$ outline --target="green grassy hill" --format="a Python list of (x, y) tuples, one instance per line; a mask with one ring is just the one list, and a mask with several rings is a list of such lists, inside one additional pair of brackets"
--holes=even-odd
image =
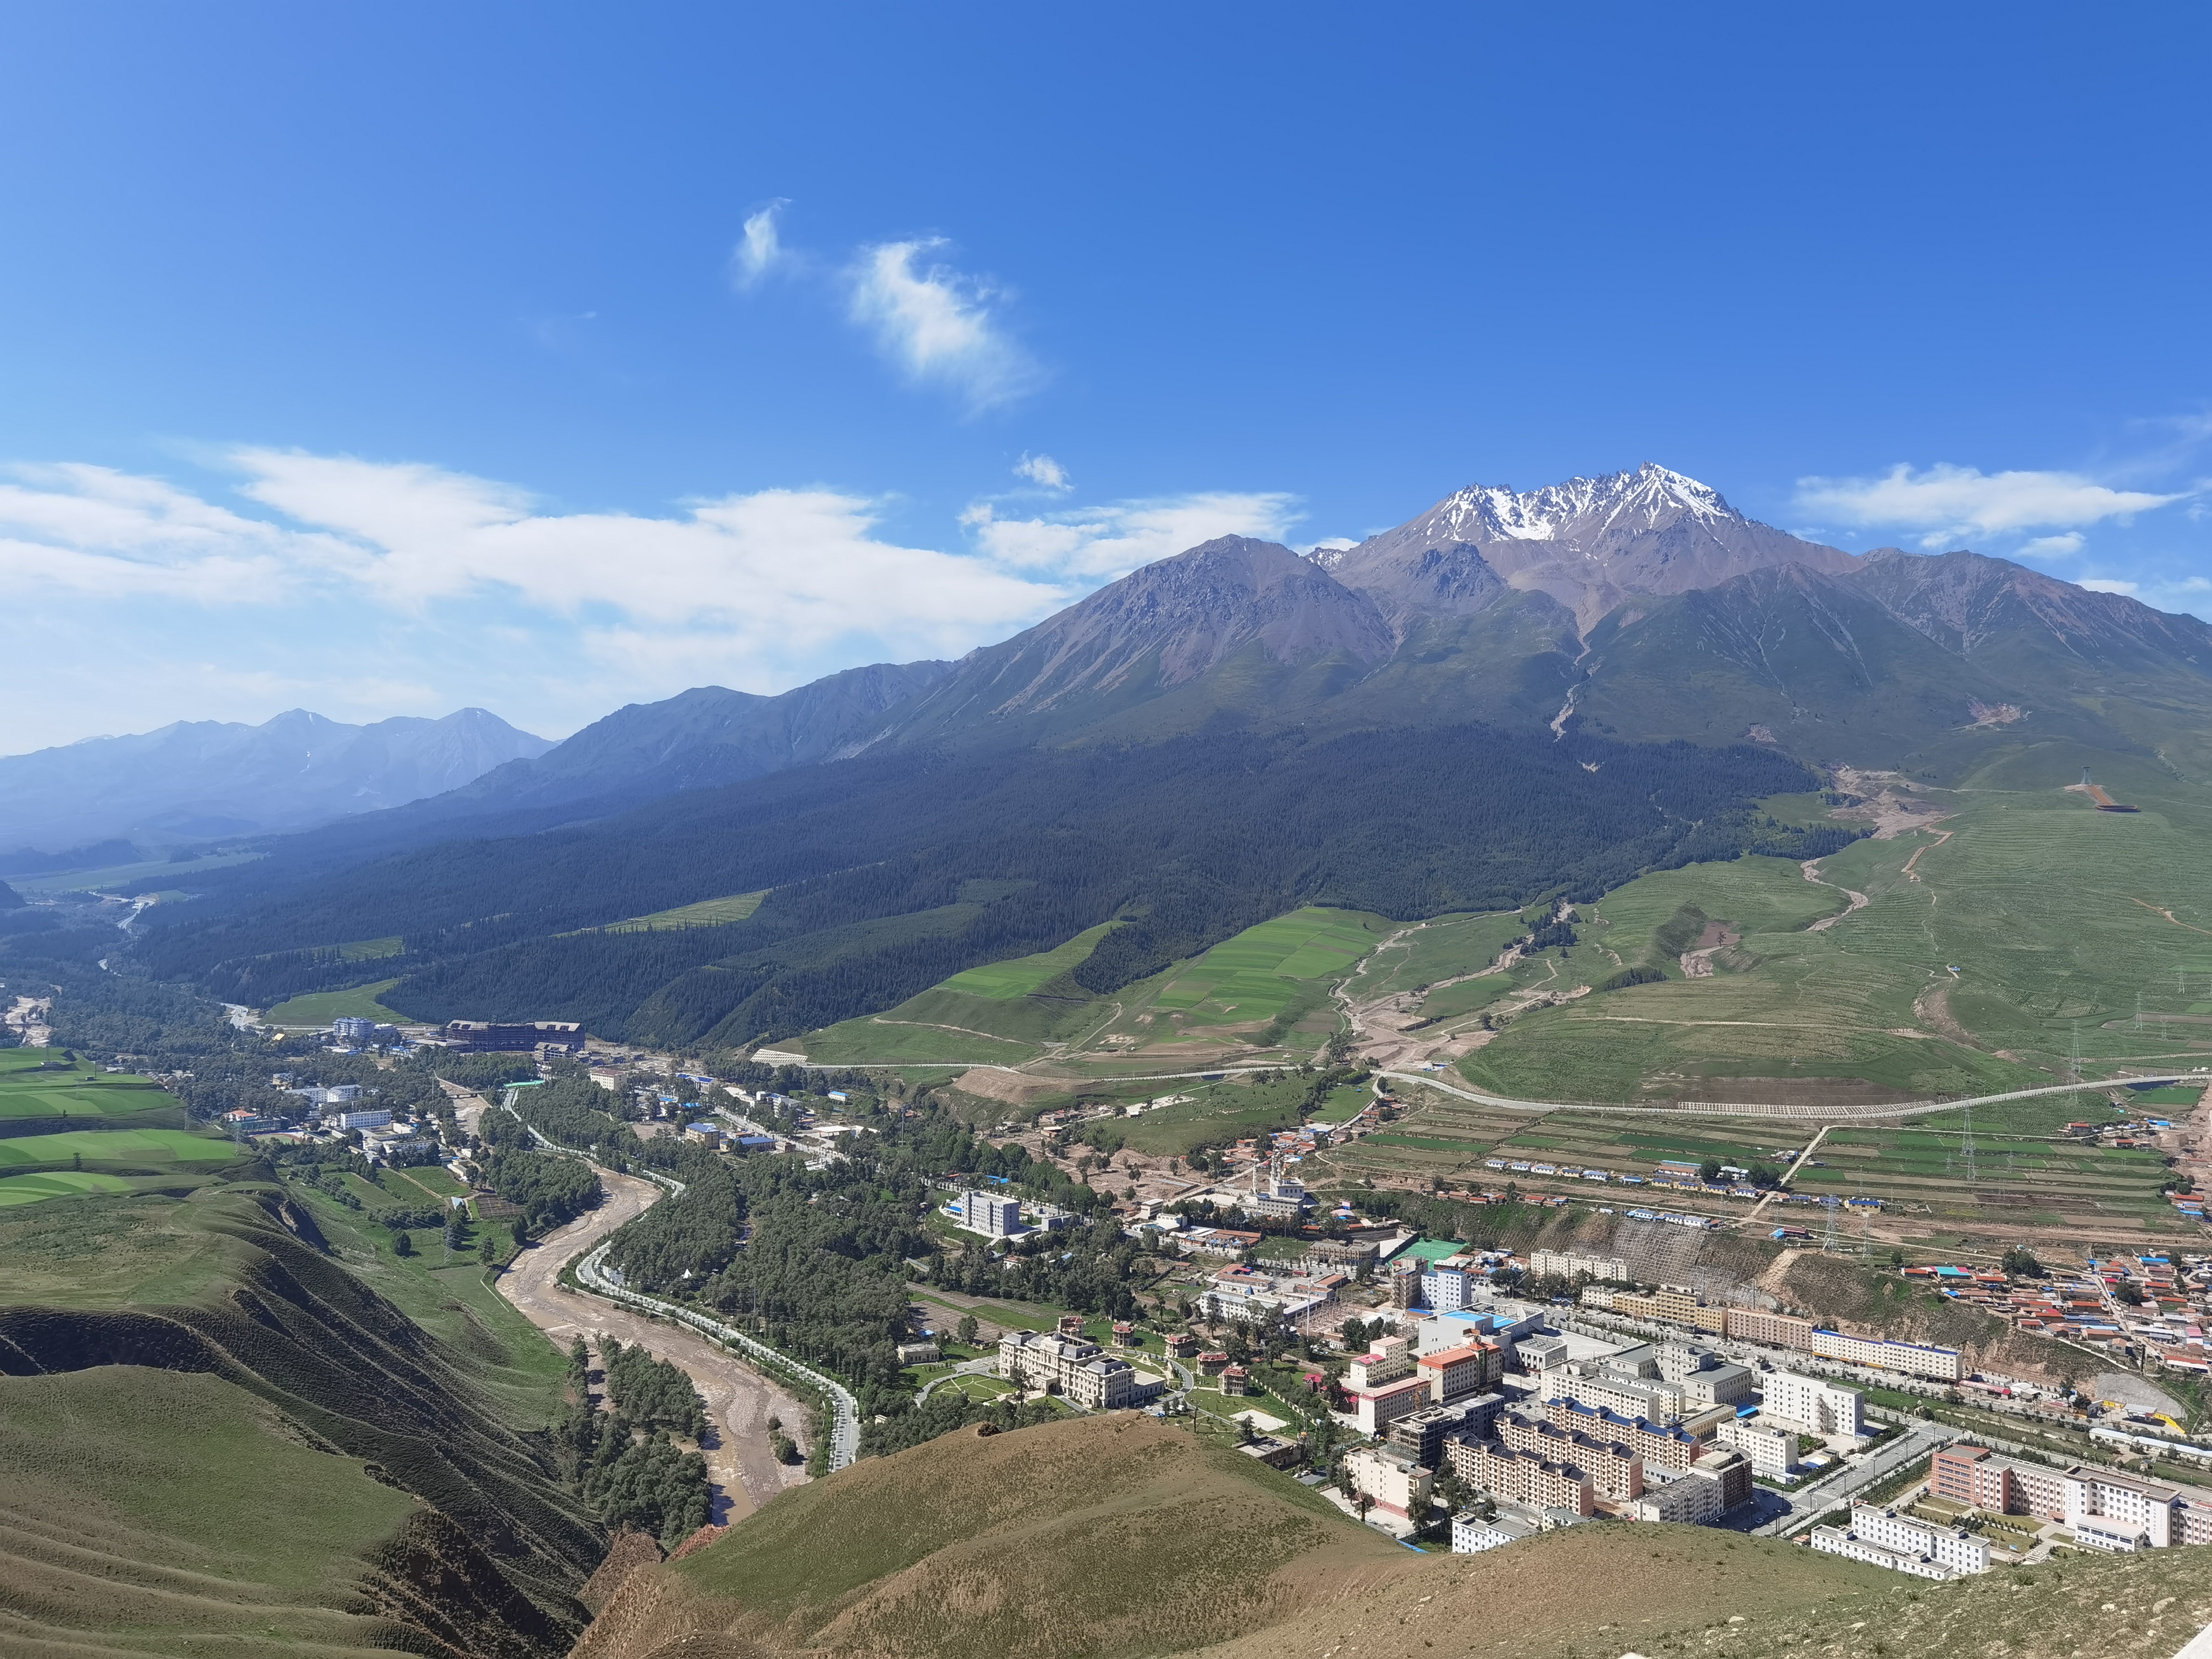
[(0, 1316), (1, 1601), (38, 1626), (44, 1649), (204, 1654), (207, 1638), (246, 1637), (276, 1653), (400, 1649), (421, 1654), (554, 1659), (583, 1621), (575, 1594), (605, 1550), (605, 1534), (558, 1480), (544, 1431), (561, 1411), (562, 1358), (482, 1283), (479, 1271), (398, 1261), (358, 1234), (336, 1206), (313, 1211), (271, 1184), (213, 1184), (183, 1198), (149, 1194), (55, 1200), (0, 1212), (0, 1257), (9, 1262)]
[[(2130, 814), (2100, 813), (2076, 791), (2081, 750), (2058, 744), (1999, 760), (1952, 789), (1918, 792), (1949, 815), (1893, 839), (1862, 841), (1821, 862), (1817, 886), (1786, 860), (1695, 865), (1639, 878), (1581, 910), (1581, 942), (1545, 968), (1558, 990), (1598, 984), (1626, 965), (1658, 968), (1666, 981), (1589, 995), (1522, 1015), (1461, 1068), (1478, 1085), (1530, 1097), (1600, 1102), (1696, 1098), (1899, 1099), (2033, 1086), (2062, 1074), (2073, 1051), (2094, 1063), (2184, 1064), (2205, 1032), (2195, 1011), (2212, 975), (2212, 791), (2140, 762), (2100, 771), (2142, 810)], [(1733, 941), (1714, 956), (1711, 975), (1688, 979), (1678, 957), (1708, 924), (1725, 924)], [(2012, 1108), (2004, 1122), (2038, 1129), (2079, 1114), (2078, 1104)], [(1867, 905), (1844, 915), (1843, 889), (1865, 893)], [(1668, 928), (1675, 919), (1695, 923), (1678, 939)]]
[(192, 1124), (173, 1097), (144, 1078), (112, 1073), (48, 1049), (0, 1049), (0, 1211), (59, 1196), (159, 1190), (180, 1194), (245, 1164), (245, 1157), (227, 1137)]

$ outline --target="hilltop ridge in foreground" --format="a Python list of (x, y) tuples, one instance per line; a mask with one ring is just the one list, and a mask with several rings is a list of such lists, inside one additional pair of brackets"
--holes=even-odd
[(1192, 1652), (1227, 1659), (1340, 1654), (1365, 1659), (1442, 1659), (1468, 1653), (1814, 1655), (1892, 1652), (2079, 1655), (2172, 1650), (2212, 1613), (2212, 1560), (2162, 1559), (2159, 1632), (2097, 1612), (2106, 1602), (2148, 1607), (2124, 1576), (2150, 1571), (2131, 1559), (2085, 1561), (1952, 1585), (1926, 1585), (1781, 1542), (1703, 1528), (1604, 1522), (1552, 1533), (1481, 1556), (1420, 1555), (1361, 1527), (1285, 1476), (1158, 1419), (1118, 1413), (997, 1435), (955, 1434), (793, 1491), (693, 1555), (635, 1571), (586, 1634), (571, 1659), (641, 1659), (827, 1653), (920, 1659), (999, 1653), (1042, 1659)]

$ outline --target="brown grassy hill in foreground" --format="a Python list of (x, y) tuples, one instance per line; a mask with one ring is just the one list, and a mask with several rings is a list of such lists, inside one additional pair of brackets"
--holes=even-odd
[(1194, 1654), (1203, 1659), (1447, 1659), (1497, 1653), (1519, 1659), (1875, 1659), (1885, 1654), (2026, 1659), (2169, 1654), (2212, 1618), (2212, 1548), (2071, 1561), (1935, 1585), (1779, 1542), (1709, 1529), (1601, 1522), (1553, 1533), (1480, 1557), (1419, 1554), (1389, 1544), (1288, 1480), (1158, 1420), (1117, 1413), (984, 1437), (954, 1435), (793, 1491), (690, 1559), (641, 1568), (624, 1583), (571, 1659), (766, 1659), (799, 1654), (890, 1659), (1120, 1659), (1120, 1656)]
[(1117, 1413), (990, 1437), (952, 1436), (790, 1492), (696, 1557), (641, 1571), (627, 1583), (578, 1648), (574, 1659), (820, 1652), (915, 1659), (1001, 1651), (1030, 1659), (1091, 1659), (1209, 1648), (1245, 1657), (1388, 1646), (1389, 1632), (1407, 1637), (1407, 1659), (1436, 1659), (1422, 1642), (1462, 1651), (1522, 1646), (1535, 1633), (1584, 1634), (1602, 1622), (1654, 1636), (1746, 1609), (1775, 1610), (1887, 1590), (1887, 1575), (1782, 1545), (1688, 1528), (1581, 1528), (1489, 1559), (1425, 1555), (1398, 1547), (1285, 1477), (1151, 1418)]

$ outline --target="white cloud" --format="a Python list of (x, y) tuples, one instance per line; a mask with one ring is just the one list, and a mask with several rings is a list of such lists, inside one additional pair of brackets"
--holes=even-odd
[(1295, 497), (1287, 494), (1212, 492), (1154, 501), (1134, 501), (1034, 517), (1000, 518), (993, 503), (977, 503), (962, 515), (981, 551), (999, 565), (1083, 580), (1113, 580), (1139, 567), (1218, 537), (1236, 534), (1279, 542), (1300, 516)]
[(610, 633), (703, 632), (733, 650), (787, 659), (851, 635), (872, 635), (932, 650), (966, 647), (1066, 601), (1068, 592), (970, 556), (900, 545), (876, 537), (877, 504), (826, 489), (775, 489), (695, 501), (673, 515), (549, 512), (514, 487), (431, 466), (257, 449), (233, 453), (246, 496), (281, 515), (279, 521), (245, 517), (158, 480), (75, 465), (18, 470), (19, 483), (0, 484), (0, 581), (16, 592), (43, 588), (102, 598), (156, 596), (217, 605), (287, 600), (339, 591), (399, 611), (495, 594)]
[(2140, 584), (2135, 581), (2110, 579), (2092, 578), (2084, 580), (2078, 585), (2092, 592), (2118, 594), (2132, 597), (2137, 597), (2142, 591)]
[(793, 262), (795, 257), (781, 245), (778, 223), (782, 209), (788, 204), (785, 198), (777, 198), (748, 216), (744, 222), (742, 239), (732, 253), (731, 262), (732, 278), (740, 289), (751, 289), (774, 270)]
[(1998, 536), (2039, 528), (2082, 526), (2132, 515), (2183, 499), (2181, 495), (2116, 489), (2071, 472), (2020, 470), (1986, 475), (1977, 469), (1940, 464), (1917, 473), (1901, 463), (1879, 478), (1806, 477), (1797, 481), (1796, 508), (1853, 525), (1923, 531), (1923, 546), (1938, 547), (1970, 535)]
[(1073, 488), (1072, 479), (1060, 463), (1048, 454), (1031, 455), (1024, 453), (1012, 470), (1016, 475), (1049, 490), (1063, 492)]
[(995, 307), (1003, 296), (996, 289), (941, 264), (917, 269), (916, 258), (945, 245), (940, 239), (896, 241), (863, 248), (851, 275), (850, 315), (855, 323), (872, 331), (882, 353), (915, 382), (939, 382), (957, 392), (975, 412), (1013, 401), (1033, 389), (1042, 376), (1034, 360), (1003, 332)]
[(2029, 556), (2054, 557), (2068, 556), (2078, 552), (2085, 544), (2085, 539), (2079, 532), (2069, 532), (2036, 538), (2024, 544), (2018, 550), (2021, 555)]

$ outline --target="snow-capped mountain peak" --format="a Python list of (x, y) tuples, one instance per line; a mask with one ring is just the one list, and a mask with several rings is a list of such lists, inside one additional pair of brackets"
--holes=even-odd
[[(1633, 471), (1593, 477), (1579, 477), (1526, 493), (1482, 484), (1462, 489), (1403, 526), (1376, 536), (1324, 566), (1343, 580), (1366, 592), (1395, 593), (1441, 558), (1475, 557), (1509, 587), (1546, 592), (1571, 609), (1585, 628), (1632, 594), (1667, 594), (1714, 585), (1747, 569), (1801, 562), (1835, 573), (1854, 566), (1852, 556), (1802, 540), (1741, 516), (1714, 488), (1649, 461)], [(1408, 588), (1400, 602), (1424, 609), (1425, 603)], [(1458, 587), (1471, 595), (1479, 591), (1461, 577)]]
[(1430, 514), (1437, 529), (1471, 543), (1500, 539), (1577, 543), (1608, 531), (1650, 532), (1686, 518), (1706, 522), (1741, 520), (1714, 488), (1649, 461), (1634, 471), (1594, 477), (1579, 477), (1524, 494), (1499, 486), (1469, 486), (1449, 498)]

